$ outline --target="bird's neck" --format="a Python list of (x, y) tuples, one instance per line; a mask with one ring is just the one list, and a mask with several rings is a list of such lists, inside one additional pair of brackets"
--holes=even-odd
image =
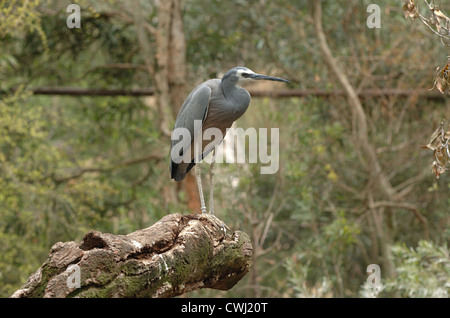
[(224, 82), (222, 79), (221, 86), (222, 92), (225, 98), (228, 100), (232, 99), (232, 98), (237, 95), (233, 93), (237, 91), (238, 90), (244, 90), (244, 88), (235, 84), (225, 80)]

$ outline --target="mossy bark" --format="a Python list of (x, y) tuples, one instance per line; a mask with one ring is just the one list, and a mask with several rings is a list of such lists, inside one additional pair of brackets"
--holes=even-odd
[[(209, 288), (227, 290), (233, 287), (248, 271), (251, 264), (252, 248), (248, 235), (239, 231), (223, 233), (223, 231), (202, 215), (184, 215), (178, 214), (169, 214), (150, 227), (127, 235), (115, 235), (94, 231), (88, 232), (81, 243), (71, 242), (57, 243), (51, 248), (48, 259), (27, 281), (22, 288), (15, 292), (11, 297), (96, 297), (100, 298), (115, 297), (172, 297), (201, 288)], [(76, 266), (78, 272), (71, 270)], [(78, 284), (72, 284), (78, 280)]]

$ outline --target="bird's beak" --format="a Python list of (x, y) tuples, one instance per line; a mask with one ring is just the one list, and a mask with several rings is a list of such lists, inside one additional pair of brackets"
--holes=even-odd
[(248, 73), (248, 78), (250, 78), (256, 80), (266, 80), (277, 81), (281, 82), (290, 83), (289, 81), (281, 78), (275, 77), (259, 74), (254, 73), (250, 73), (249, 75)]

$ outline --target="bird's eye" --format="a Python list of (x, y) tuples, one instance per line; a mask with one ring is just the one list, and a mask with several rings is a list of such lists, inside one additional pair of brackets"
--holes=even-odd
[(241, 73), (241, 75), (242, 77), (246, 78), (250, 75), (247, 73)]

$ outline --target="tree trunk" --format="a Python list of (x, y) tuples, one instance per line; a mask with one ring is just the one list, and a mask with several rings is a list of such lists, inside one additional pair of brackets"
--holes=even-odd
[[(187, 75), (186, 58), (186, 47), (182, 14), (182, 0), (166, 0), (159, 3), (158, 14), (158, 27), (156, 35), (157, 50), (156, 61), (157, 66), (155, 75), (156, 91), (156, 96), (160, 115), (163, 121), (167, 121), (165, 118), (169, 117), (169, 111), (175, 119), (187, 95), (186, 82)], [(192, 213), (200, 213), (200, 200), (198, 192), (191, 190), (197, 187), (196, 180), (192, 173), (189, 173), (183, 181), (181, 187), (177, 187), (177, 192), (183, 188), (186, 194), (188, 207)], [(162, 123), (161, 131), (167, 131), (168, 123)]]
[(16, 298), (46, 297), (50, 298), (83, 297), (97, 297), (101, 298), (114, 297), (171, 297), (202, 288), (225, 290), (232, 288), (248, 271), (251, 264), (252, 248), (248, 235), (240, 231), (228, 232), (224, 235), (223, 231), (208, 218), (203, 215), (182, 215), (177, 213), (168, 215), (150, 227), (125, 235), (116, 235), (94, 231), (87, 233), (81, 243), (71, 242), (57, 242), (51, 249), (48, 258), (36, 273), (32, 274), (22, 288), (15, 292), (11, 297)]
[(170, 96), (172, 104), (172, 114), (175, 119), (187, 95), (187, 89), (186, 85), (187, 81), (186, 50), (186, 44), (182, 14), (182, 0), (172, 0), (170, 16), (171, 17), (170, 26), (168, 60), (168, 80), (170, 91)]
[[(369, 133), (367, 116), (356, 91), (343, 70), (339, 66), (330, 49), (322, 26), (322, 9), (320, 1), (311, 0), (315, 29), (320, 51), (324, 61), (332, 73), (336, 77), (346, 93), (348, 102), (352, 112), (356, 119), (354, 129), (356, 138), (355, 143), (355, 152), (361, 151), (360, 162), (365, 166), (368, 179), (367, 183), (369, 188), (367, 199), (369, 202), (374, 200), (372, 192), (377, 192), (378, 195), (390, 201), (395, 201), (398, 196), (389, 179), (382, 167), (378, 159), (375, 146), (370, 140)], [(389, 277), (393, 277), (394, 273), (393, 264), (389, 255), (390, 243), (391, 239), (386, 231), (384, 231), (382, 226), (375, 227), (380, 246), (381, 258), (383, 262), (383, 266)], [(378, 211), (369, 206), (369, 210), (373, 217), (376, 225), (377, 225), (376, 215)]]
[[(169, 46), (168, 55), (168, 81), (170, 92), (170, 98), (172, 105), (172, 114), (175, 119), (187, 95), (187, 86), (186, 45), (183, 20), (182, 15), (182, 0), (171, 0), (170, 20)], [(200, 213), (200, 198), (197, 190), (197, 183), (193, 172), (187, 174), (182, 183), (182, 188), (186, 194), (188, 207), (191, 213)]]

